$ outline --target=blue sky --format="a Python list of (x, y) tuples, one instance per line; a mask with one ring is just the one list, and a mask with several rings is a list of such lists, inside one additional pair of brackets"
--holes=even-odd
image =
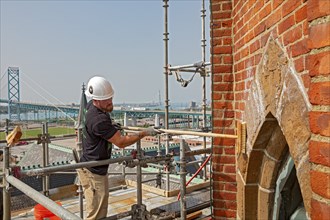
[[(165, 85), (163, 72), (164, 58), (164, 45), (163, 41), (164, 23), (163, 0), (135, 1), (43, 1), (7, 1), (1, 0), (1, 33), (0, 37), (1, 61), (1, 98), (7, 98), (7, 78), (5, 74), (9, 66), (20, 67), (20, 88), (22, 101), (41, 102), (45, 103), (45, 99), (52, 103), (76, 103), (80, 100), (81, 85), (94, 75), (100, 75), (106, 77), (112, 84), (115, 90), (115, 103), (130, 102), (157, 102), (160, 92), (163, 102)], [(191, 64), (201, 60), (201, 22), (200, 13), (202, 0), (174, 0), (169, 2), (169, 63), (173, 65)], [(174, 76), (169, 77), (169, 96), (170, 102), (187, 102), (191, 101), (202, 102), (202, 81), (200, 76), (196, 75), (192, 83), (186, 88), (181, 87), (175, 80)], [(205, 1), (207, 10), (206, 31), (207, 40), (206, 60), (209, 61), (209, 18), (208, 1)], [(210, 77), (208, 77), (207, 84), (208, 102), (210, 99)], [(191, 73), (184, 73), (183, 78), (191, 78)]]

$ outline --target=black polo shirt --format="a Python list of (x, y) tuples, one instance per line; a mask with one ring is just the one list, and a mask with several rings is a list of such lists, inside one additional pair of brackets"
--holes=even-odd
[[(91, 100), (87, 105), (86, 109), (87, 111), (85, 115), (85, 123), (83, 131), (83, 137), (82, 141), (83, 153), (80, 160), (81, 162), (103, 160), (111, 158), (111, 144), (107, 141), (118, 131), (113, 125), (109, 114), (99, 109), (93, 105)], [(100, 166), (88, 168), (91, 172), (97, 174), (106, 176), (109, 164)]]

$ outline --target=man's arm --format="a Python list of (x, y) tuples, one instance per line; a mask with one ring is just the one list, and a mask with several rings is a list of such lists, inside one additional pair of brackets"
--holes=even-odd
[(124, 148), (135, 143), (146, 136), (154, 136), (160, 133), (158, 132), (152, 128), (150, 128), (136, 133), (133, 133), (126, 136), (121, 135), (121, 132), (119, 131), (116, 132), (108, 141), (114, 144), (120, 148)]
[(108, 141), (112, 143), (120, 148), (124, 148), (135, 143), (139, 140), (146, 136), (148, 136), (142, 132), (135, 133), (125, 136), (121, 135), (121, 132), (119, 131), (117, 131)]

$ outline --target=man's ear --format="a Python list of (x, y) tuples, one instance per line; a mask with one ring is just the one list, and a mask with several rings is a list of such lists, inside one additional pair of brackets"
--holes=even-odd
[(99, 100), (93, 100), (93, 104), (96, 106), (99, 106)]

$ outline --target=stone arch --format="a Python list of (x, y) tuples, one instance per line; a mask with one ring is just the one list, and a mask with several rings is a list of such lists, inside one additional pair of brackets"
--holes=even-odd
[(238, 205), (238, 214), (242, 219), (270, 218), (271, 212), (270, 208), (274, 198), (274, 189), (279, 168), (286, 154), (290, 154), (293, 159), (297, 173), (297, 177), (301, 190), (306, 211), (310, 214), (310, 201), (311, 197), (310, 176), (309, 174), (310, 168), (308, 145), (311, 135), (309, 128), (308, 114), (311, 108), (305, 89), (300, 78), (295, 71), (294, 66), (285, 51), (276, 40), (270, 37), (265, 48), (265, 51), (257, 68), (256, 75), (252, 81), (247, 102), (246, 100), (245, 120), (247, 124), (247, 137), (246, 154), (242, 154), (238, 155)]

